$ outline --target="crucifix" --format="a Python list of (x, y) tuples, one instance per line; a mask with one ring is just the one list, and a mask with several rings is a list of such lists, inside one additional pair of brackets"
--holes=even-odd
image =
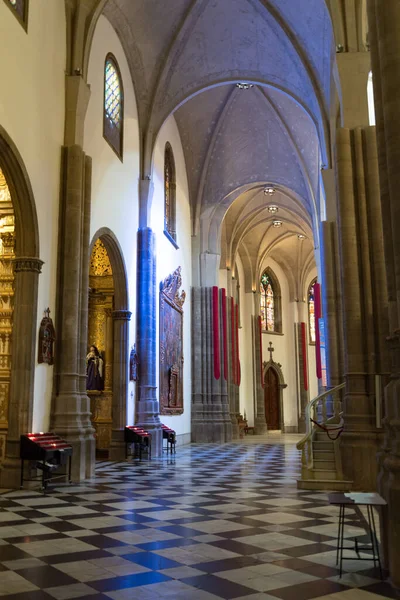
[(273, 362), (273, 358), (272, 353), (274, 352), (274, 348), (272, 346), (272, 342), (269, 342), (269, 346), (268, 350), (270, 354), (270, 362)]

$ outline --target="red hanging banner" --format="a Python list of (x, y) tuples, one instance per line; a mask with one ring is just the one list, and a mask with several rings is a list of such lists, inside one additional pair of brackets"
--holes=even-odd
[(224, 357), (223, 355), (224, 375), (224, 379), (227, 380), (228, 376), (228, 363), (227, 340), (227, 316), (226, 295), (226, 291), (223, 287), (221, 291), (222, 301), (222, 317), (223, 339), (223, 349)]
[(321, 356), (321, 350), (320, 335), (319, 320), (322, 316), (321, 312), (321, 287), (319, 283), (314, 283), (315, 320), (315, 341), (316, 363), (316, 374), (318, 379), (322, 379)]
[(237, 303), (235, 308), (236, 318), (236, 332), (235, 330), (236, 336), (236, 371), (237, 385), (240, 386), (241, 380), (240, 362), (239, 341), (239, 308)]
[(231, 339), (232, 369), (232, 384), (236, 384), (237, 379), (236, 378), (236, 353), (235, 349), (236, 345), (235, 328), (235, 317), (234, 304), (233, 297), (231, 297)]
[(262, 323), (261, 316), (258, 316), (259, 339), (260, 353), (260, 373), (261, 385), (264, 389), (263, 367), (263, 359), (262, 338)]
[(221, 377), (220, 358), (220, 346), (219, 323), (219, 290), (217, 286), (213, 286), (212, 291), (212, 298), (213, 320), (213, 340), (214, 362), (214, 376), (217, 380)]
[(307, 361), (307, 336), (306, 323), (302, 322), (301, 325), (301, 340), (302, 356), (303, 378), (303, 384), (304, 390), (308, 391), (308, 384)]

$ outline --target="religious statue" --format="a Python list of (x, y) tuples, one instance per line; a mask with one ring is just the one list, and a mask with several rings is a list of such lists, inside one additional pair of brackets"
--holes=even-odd
[(53, 350), (55, 338), (55, 331), (52, 319), (50, 317), (50, 310), (48, 307), (44, 312), (44, 316), (41, 322), (39, 332), (38, 362), (39, 363), (43, 363), (51, 365), (54, 363), (54, 352)]
[(104, 371), (104, 362), (102, 358), (99, 351), (95, 345), (91, 345), (88, 353), (86, 358), (87, 372), (86, 370), (87, 380), (86, 389), (89, 391), (100, 391), (104, 390), (104, 379), (103, 375)]
[(132, 347), (130, 355), (130, 381), (137, 381), (138, 379), (138, 363), (139, 365), (138, 356), (136, 350), (136, 344)]

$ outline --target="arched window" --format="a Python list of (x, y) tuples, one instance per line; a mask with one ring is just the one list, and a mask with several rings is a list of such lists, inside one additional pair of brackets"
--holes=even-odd
[(28, 0), (6, 0), (6, 4), (13, 10), (13, 12), (25, 29), (27, 28), (28, 8)]
[(164, 232), (176, 246), (176, 178), (175, 163), (171, 145), (167, 142), (165, 147), (164, 164)]
[(372, 72), (370, 72), (368, 78), (367, 89), (368, 101), (369, 123), (370, 126), (375, 126), (376, 122), (375, 117), (374, 92), (373, 85), (373, 79)]
[(121, 75), (116, 61), (112, 54), (108, 54), (105, 61), (104, 74), (104, 104), (103, 133), (104, 137), (122, 161), (123, 152), (123, 89)]
[(262, 329), (269, 332), (282, 333), (281, 303), (281, 297), (279, 284), (276, 277), (270, 268), (268, 268), (261, 277), (260, 284), (260, 309), (262, 325)]
[(315, 328), (315, 297), (314, 286), (317, 282), (316, 277), (311, 283), (308, 289), (308, 310), (309, 332), (309, 339), (310, 343), (315, 343), (316, 339)]

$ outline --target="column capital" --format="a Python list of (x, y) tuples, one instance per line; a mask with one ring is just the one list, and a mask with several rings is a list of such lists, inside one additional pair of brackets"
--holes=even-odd
[(125, 321), (130, 321), (132, 313), (128, 310), (117, 310), (112, 312), (112, 317), (114, 321), (118, 320)]
[(41, 273), (41, 268), (44, 263), (41, 259), (34, 257), (18, 257), (13, 259), (14, 271), (19, 272), (23, 271), (26, 272), (34, 272)]

